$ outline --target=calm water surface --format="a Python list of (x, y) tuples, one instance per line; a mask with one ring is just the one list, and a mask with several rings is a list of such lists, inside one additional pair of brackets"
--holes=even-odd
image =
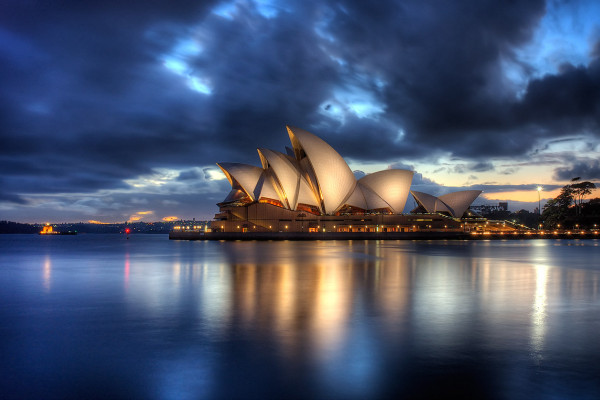
[(447, 241), (201, 242), (169, 241), (165, 235), (132, 235), (128, 241), (121, 235), (88, 235), (49, 237), (29, 235), (0, 235), (0, 398), (141, 398), (146, 399), (193, 398), (388, 398), (399, 395), (409, 398), (584, 399), (600, 399), (600, 244), (599, 240)]

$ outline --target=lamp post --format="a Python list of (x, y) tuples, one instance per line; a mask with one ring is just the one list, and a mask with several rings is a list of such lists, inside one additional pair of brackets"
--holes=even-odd
[[(538, 198), (538, 223), (541, 219), (541, 196), (542, 186), (537, 186)], [(539, 230), (541, 229), (541, 225), (543, 224), (538, 224), (538, 229)]]

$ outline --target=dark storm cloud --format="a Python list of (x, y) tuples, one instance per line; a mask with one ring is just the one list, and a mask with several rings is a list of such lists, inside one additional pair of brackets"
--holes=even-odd
[[(404, 125), (410, 144), (426, 144), (430, 151), (440, 148), (462, 154), (501, 153), (511, 151), (516, 147), (506, 138), (497, 138), (495, 144), (489, 147), (490, 133), (511, 127), (509, 101), (500, 89), (498, 63), (501, 56), (511, 57), (511, 46), (522, 44), (527, 40), (544, 10), (543, 2), (526, 2), (494, 3), (493, 13), (485, 2), (441, 2), (424, 5), (419, 2), (405, 2), (400, 5), (384, 2), (374, 6), (357, 2), (348, 13), (339, 13), (331, 28), (351, 46), (344, 46), (343, 58), (352, 60), (355, 64), (378, 71), (388, 83), (384, 93), (390, 116)], [(398, 146), (391, 146), (392, 151)]]
[[(528, 70), (532, 69), (515, 58), (513, 47), (527, 43), (545, 10), (543, 2), (515, 2), (491, 5), (478, 2), (441, 3), (428, 6), (409, 1), (404, 3), (380, 2), (366, 6), (359, 2), (341, 5), (324, 3), (312, 9), (301, 8), (292, 16), (303, 20), (303, 25), (291, 24), (287, 13), (279, 14), (276, 24), (248, 11), (235, 27), (225, 20), (217, 20), (212, 30), (221, 40), (212, 44), (227, 49), (226, 54), (213, 58), (214, 52), (207, 51), (197, 65), (208, 63), (224, 72), (215, 75), (227, 79), (228, 85), (219, 85), (235, 95), (225, 95), (222, 131), (233, 138), (240, 131), (253, 130), (262, 137), (280, 145), (276, 128), (291, 119), (314, 129), (345, 156), (356, 160), (390, 159), (400, 157), (416, 157), (440, 150), (463, 156), (515, 156), (525, 154), (542, 138), (562, 135), (566, 130), (581, 129), (583, 119), (587, 119), (587, 126), (595, 126), (598, 118), (589, 114), (598, 98), (594, 89), (581, 90), (595, 81), (595, 64), (579, 68), (588, 79), (569, 77), (574, 72), (565, 67), (557, 76), (548, 76), (534, 81), (526, 88), (523, 100), (517, 100), (512, 92), (503, 87), (504, 73), (499, 64), (505, 58)], [(338, 88), (348, 90), (357, 87), (372, 94), (373, 101), (383, 103), (383, 111), (372, 118), (362, 118), (347, 112), (342, 123), (332, 114), (331, 89)], [(562, 105), (558, 97), (580, 96), (581, 106), (567, 107), (552, 119), (547, 119), (544, 110)], [(575, 80), (571, 85), (554, 93), (552, 80)], [(236, 38), (247, 34), (253, 37), (253, 46), (241, 45)], [(257, 82), (263, 82), (260, 99), (250, 100)], [(252, 135), (235, 140), (240, 145), (252, 146)], [(322, 38), (308, 27), (319, 27), (322, 20)], [(232, 63), (228, 53), (236, 54), (240, 61)], [(273, 51), (257, 53), (256, 49), (265, 48)], [(303, 44), (289, 47), (295, 40)], [(375, 77), (384, 84), (378, 87)]]
[(22, 205), (27, 204), (27, 200), (26, 200), (20, 196), (8, 193), (9, 194), (0, 192), (0, 203), (4, 202), (6, 203), (10, 203)]
[(180, 172), (177, 178), (178, 181), (185, 181), (194, 180), (205, 176), (204, 172), (196, 169), (190, 169), (192, 170), (187, 170)]
[[(598, 59), (587, 66), (564, 68), (556, 75), (548, 75), (533, 81), (525, 89), (525, 97), (520, 101), (504, 87), (504, 74), (500, 61), (509, 60), (531, 70), (515, 57), (514, 48), (527, 42), (545, 10), (543, 2), (522, 1), (489, 4), (485, 2), (441, 2), (429, 6), (406, 2), (399, 6), (383, 2), (373, 7), (349, 6), (350, 12), (336, 14), (331, 30), (351, 46), (342, 46), (341, 57), (381, 75), (389, 84), (384, 90), (388, 111), (385, 115), (403, 125), (410, 145), (405, 149), (412, 152), (416, 144), (426, 144), (430, 152), (440, 148), (460, 156), (513, 156), (525, 154), (542, 138), (564, 135), (583, 128), (594, 129), (598, 127), (600, 101)], [(406, 155), (401, 148), (388, 142), (381, 156), (391, 155), (394, 151)], [(394, 51), (390, 52), (390, 41), (381, 38), (393, 40)], [(360, 154), (360, 145), (355, 152)]]
[(482, 172), (494, 170), (494, 166), (491, 163), (487, 162), (478, 162), (470, 166), (470, 171)]
[[(185, 87), (178, 87), (160, 67), (158, 56), (170, 48), (176, 33), (183, 28), (180, 24), (198, 20), (210, 4), (193, 2), (170, 2), (164, 5), (141, 2), (102, 2), (56, 2), (46, 5), (24, 2), (15, 3), (1, 16), (0, 45), (6, 57), (0, 68), (3, 79), (0, 91), (1, 116), (0, 139), (0, 168), (7, 181), (6, 190), (22, 193), (80, 192), (123, 187), (122, 180), (150, 171), (154, 166), (190, 163), (205, 154), (199, 144), (198, 126), (202, 121), (197, 112), (198, 103)], [(165, 26), (158, 38), (146, 38), (149, 28)]]
[(596, 160), (585, 162), (576, 162), (574, 165), (567, 167), (556, 168), (554, 174), (555, 179), (563, 181), (570, 180), (575, 177), (580, 177), (584, 180), (590, 180), (596, 182), (600, 181), (600, 161)]
[(559, 129), (575, 130), (585, 128), (589, 129), (597, 134), (597, 130), (600, 119), (600, 59), (596, 58), (588, 67), (564, 65), (558, 75), (553, 75), (531, 81), (528, 86), (527, 92), (522, 102), (517, 108), (522, 121), (545, 121), (544, 125), (549, 129), (554, 129), (554, 134), (562, 133)]
[[(213, 12), (218, 1), (61, 1), (51, 2), (13, 1), (3, 6), (0, 23), (0, 172), (4, 186), (1, 201), (21, 202), (35, 193), (78, 193), (129, 187), (124, 182), (162, 167), (179, 169), (179, 182), (201, 181), (201, 171), (192, 169), (225, 160), (259, 165), (256, 147), (280, 149), (289, 144), (285, 124), (303, 127), (319, 135), (349, 160), (391, 162), (445, 153), (475, 160), (465, 164), (465, 171), (491, 171), (491, 163), (475, 161), (487, 156), (516, 156), (529, 153), (541, 138), (560, 137), (579, 129), (598, 133), (600, 102), (598, 58), (586, 66), (564, 66), (558, 73), (537, 78), (526, 85), (520, 98), (506, 85), (501, 62), (509, 60), (530, 73), (532, 68), (519, 60), (514, 50), (528, 42), (545, 11), (544, 1), (416, 1), (282, 2), (272, 15), (264, 15), (255, 1), (238, 1), (220, 16)], [(188, 41), (199, 48), (186, 49)]]
[(492, 163), (479, 161), (480, 162), (475, 162), (467, 164), (457, 164), (452, 168), (452, 172), (458, 174), (464, 174), (468, 172), (483, 172), (496, 170)]

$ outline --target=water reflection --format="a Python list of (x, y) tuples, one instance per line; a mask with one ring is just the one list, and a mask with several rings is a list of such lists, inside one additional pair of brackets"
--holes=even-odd
[[(432, 242), (382, 241), (277, 242), (173, 242), (133, 237), (126, 243), (94, 240), (71, 247), (56, 241), (48, 252), (15, 253), (9, 258), (0, 251), (0, 284), (9, 291), (0, 292), (0, 300), (11, 306), (0, 308), (0, 331), (11, 370), (0, 383), (11, 387), (36, 375), (41, 389), (29, 397), (74, 397), (70, 384), (56, 385), (56, 371), (61, 371), (61, 382), (78, 381), (78, 387), (110, 387), (113, 397), (240, 398), (322, 397), (335, 398), (388, 398), (401, 393), (407, 397), (489, 397), (502, 398), (587, 397), (598, 392), (600, 344), (595, 335), (600, 327), (599, 267), (595, 261), (600, 254), (595, 242), (545, 241)], [(15, 345), (16, 339), (36, 346)], [(24, 385), (17, 394), (29, 393)], [(99, 376), (113, 379), (106, 384)], [(123, 396), (122, 387), (131, 390)]]
[[(443, 364), (457, 355), (472, 353), (479, 344), (490, 351), (507, 350), (529, 343), (514, 359), (542, 366), (548, 353), (545, 344), (548, 333), (548, 297), (551, 293), (557, 301), (569, 301), (590, 290), (590, 285), (581, 285), (561, 299), (560, 291), (548, 292), (548, 286), (559, 287), (562, 280), (568, 286), (581, 284), (580, 276), (589, 275), (575, 267), (562, 274), (550, 274), (557, 269), (549, 264), (556, 261), (545, 242), (525, 248), (519, 243), (507, 254), (496, 251), (490, 243), (474, 244), (449, 244), (439, 255), (434, 244), (425, 252), (418, 246), (400, 242), (292, 243), (237, 243), (231, 245), (237, 250), (226, 253), (226, 264), (231, 271), (232, 302), (229, 326), (236, 326), (251, 340), (261, 337), (272, 338), (276, 353), (293, 362), (303, 360), (314, 366), (330, 390), (341, 396), (369, 392), (381, 376), (381, 364), (391, 353), (404, 358), (414, 353), (435, 355), (434, 359)], [(597, 296), (597, 278), (592, 280), (593, 296)], [(521, 257), (523, 252), (529, 252), (528, 258)]]
[(50, 255), (46, 255), (44, 259), (43, 270), (43, 286), (46, 292), (49, 292), (51, 287), (51, 283), (52, 265), (51, 257)]
[(124, 275), (124, 286), (126, 290), (127, 290), (129, 282), (130, 268), (130, 256), (128, 251), (125, 255)]
[(544, 265), (535, 265), (536, 277), (536, 288), (533, 306), (532, 309), (531, 324), (532, 331), (531, 335), (532, 349), (533, 353), (532, 356), (537, 362), (541, 361), (541, 358), (546, 328), (546, 314), (547, 298), (546, 287), (548, 279), (549, 268)]

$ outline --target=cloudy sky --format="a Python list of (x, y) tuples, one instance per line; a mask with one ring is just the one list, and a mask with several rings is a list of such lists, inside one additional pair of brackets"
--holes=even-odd
[(331, 144), (359, 175), (387, 168), (408, 168), (416, 170), (413, 189), (439, 195), (460, 187), (485, 190), (477, 202), (493, 204), (508, 199), (511, 210), (537, 207), (537, 185), (543, 185), (542, 199), (551, 197), (574, 176), (600, 183), (600, 1), (444, 1), (307, 1), (235, 0), (231, 1), (7, 0), (0, 5), (0, 219), (30, 222), (157, 220), (169, 217), (211, 219), (230, 188), (215, 162), (241, 162), (260, 165), (256, 147), (282, 150), (288, 143), (286, 123), (313, 132)]

